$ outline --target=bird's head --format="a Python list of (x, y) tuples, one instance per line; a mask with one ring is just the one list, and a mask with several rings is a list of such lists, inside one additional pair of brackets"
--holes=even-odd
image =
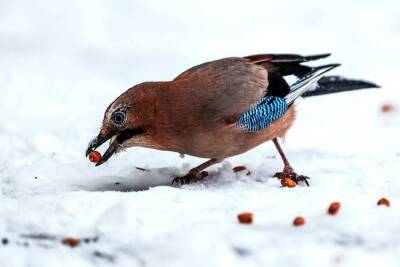
[(96, 166), (100, 165), (107, 161), (114, 154), (126, 148), (143, 144), (147, 133), (151, 125), (155, 110), (155, 105), (158, 87), (150, 85), (153, 83), (144, 83), (135, 86), (129, 89), (110, 104), (105, 112), (102, 126), (98, 135), (91, 140), (86, 151), (86, 156), (104, 143), (109, 140), (109, 146), (99, 162), (96, 163)]

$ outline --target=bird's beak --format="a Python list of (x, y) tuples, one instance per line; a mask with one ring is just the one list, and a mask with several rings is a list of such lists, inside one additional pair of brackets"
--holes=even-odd
[(120, 145), (117, 139), (117, 135), (109, 136), (102, 136), (101, 133), (100, 134), (91, 140), (86, 151), (86, 156), (88, 156), (90, 152), (91, 152), (100, 146), (108, 140), (110, 140), (110, 143), (108, 148), (101, 158), (100, 161), (97, 162), (95, 166), (98, 166), (102, 164), (108, 160), (117, 150)]

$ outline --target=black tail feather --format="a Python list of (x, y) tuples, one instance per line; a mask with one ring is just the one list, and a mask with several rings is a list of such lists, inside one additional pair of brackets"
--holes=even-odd
[(295, 75), (299, 77), (306, 75), (313, 70), (313, 68), (305, 65), (300, 64), (307, 62), (325, 58), (330, 56), (330, 53), (321, 54), (306, 56), (287, 54), (280, 54), (274, 55), (273, 59), (272, 59), (267, 63), (273, 63), (277, 65), (279, 69), (278, 71), (280, 75), (284, 76), (289, 75)]
[(267, 61), (274, 63), (301, 63), (320, 59), (328, 57), (332, 54), (329, 53), (324, 53), (326, 54), (321, 54), (306, 56), (299, 55), (297, 54), (273, 54), (269, 55), (272, 57)]
[[(338, 76), (329, 76), (321, 77), (321, 75), (341, 64), (333, 64), (313, 67), (302, 64), (306, 62), (325, 58), (331, 55), (330, 53), (319, 54), (306, 56), (295, 54), (263, 54), (253, 55), (245, 57), (250, 63), (259, 65), (264, 67), (268, 72), (269, 79), (268, 94), (271, 95), (283, 97), (290, 103), (300, 96), (307, 97), (361, 89), (368, 88), (379, 88), (376, 84), (366, 81), (349, 79)], [(298, 79), (296, 83), (289, 85), (285, 77), (292, 75), (297, 76)], [(308, 83), (311, 79), (316, 84), (313, 86)]]
[(305, 61), (311, 61), (320, 59), (328, 57), (332, 54), (330, 53), (326, 53), (324, 54), (320, 54), (307, 56), (303, 57), (305, 58)]
[(354, 80), (345, 78), (338, 76), (325, 76), (319, 80), (317, 86), (314, 90), (310, 90), (301, 95), (302, 97), (306, 97), (322, 95), (340, 92), (371, 88), (379, 88), (379, 86), (373, 83), (365, 81), (359, 80)]

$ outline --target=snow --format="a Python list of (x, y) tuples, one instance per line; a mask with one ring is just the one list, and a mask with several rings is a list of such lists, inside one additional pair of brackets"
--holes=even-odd
[[(7, 238), (9, 244), (0, 246), (1, 266), (331, 266), (397, 266), (400, 249), (400, 181), (399, 177), (400, 149), (400, 93), (397, 83), (399, 69), (400, 25), (398, 1), (373, 1), (351, 2), (340, 0), (328, 3), (320, 1), (255, 1), (248, 5), (238, 1), (71, 1), (57, 2), (43, 1), (0, 1), (0, 148), (0, 238)], [(148, 80), (168, 80), (192, 65), (227, 56), (255, 54), (265, 52), (288, 52), (307, 54), (333, 52), (333, 56), (322, 63), (344, 63), (334, 74), (374, 81), (383, 87), (379, 90), (368, 90), (304, 99), (297, 104), (298, 119), (284, 142), (284, 150), (297, 171), (312, 178), (310, 187), (282, 188), (273, 174), (283, 168), (272, 143), (266, 143), (247, 153), (229, 159), (209, 169), (210, 176), (205, 182), (171, 188), (170, 181), (204, 160), (187, 156), (183, 159), (176, 153), (136, 148), (113, 157), (108, 163), (96, 168), (84, 156), (87, 143), (98, 131), (105, 108), (116, 97), (133, 84)], [(62, 245), (61, 240), (66, 237), (98, 239), (72, 248)], [(242, 225), (237, 222), (237, 214), (246, 211), (254, 212), (254, 224)], [(337, 216), (328, 216), (325, 209), (336, 199), (343, 206)], [(397, 111), (383, 114), (379, 109), (384, 102), (397, 105)], [(307, 219), (303, 227), (292, 227), (293, 218), (300, 215)], [(390, 199), (391, 207), (377, 207), (376, 202), (381, 196)], [(243, 164), (252, 172), (233, 173), (231, 168)]]

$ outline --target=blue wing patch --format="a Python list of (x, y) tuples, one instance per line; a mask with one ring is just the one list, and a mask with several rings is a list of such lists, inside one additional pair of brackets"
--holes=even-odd
[(273, 96), (266, 96), (261, 99), (257, 101), (255, 106), (253, 108), (241, 115), (239, 119), (236, 124), (238, 127), (243, 128), (250, 132), (254, 132), (258, 131), (267, 127), (274, 121), (282, 116), (288, 109), (288, 105), (284, 98)]

